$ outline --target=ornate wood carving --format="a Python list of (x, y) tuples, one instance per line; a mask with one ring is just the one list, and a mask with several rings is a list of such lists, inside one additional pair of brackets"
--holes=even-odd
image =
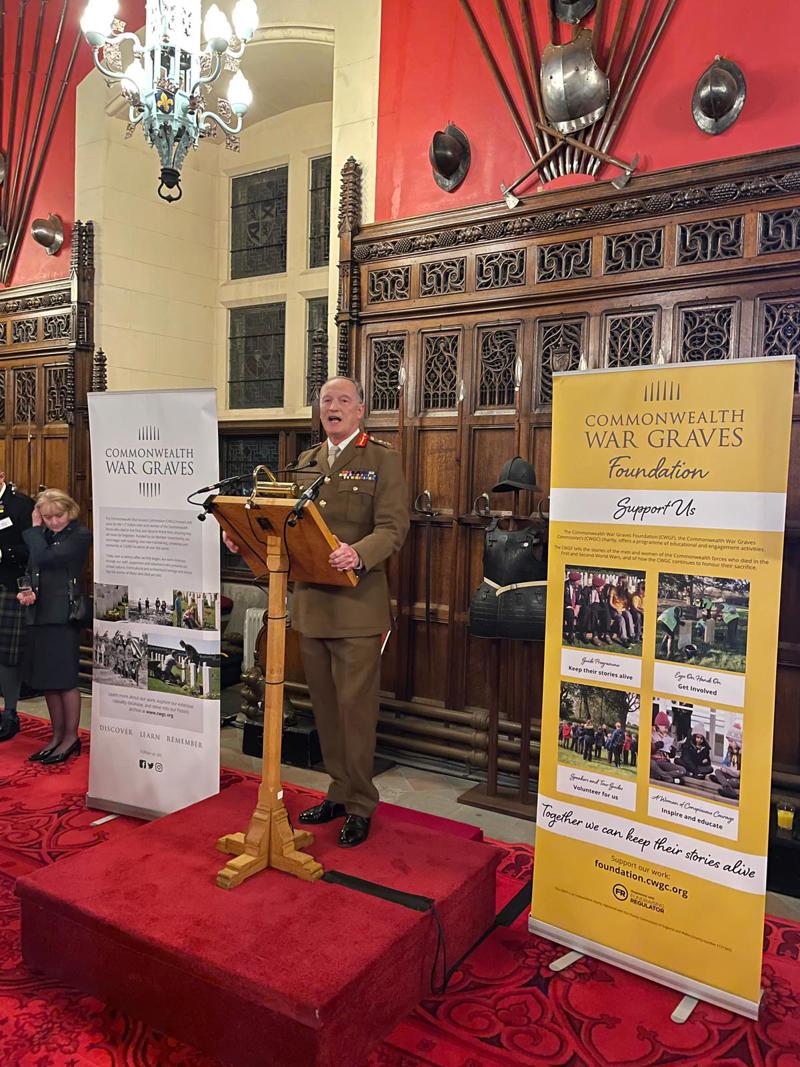
[(761, 327), (761, 340), (760, 355), (771, 356), (794, 355), (796, 359), (795, 384), (795, 392), (800, 388), (800, 301), (791, 298), (764, 299), (760, 305)]
[(800, 246), (800, 207), (793, 207), (764, 213), (760, 216), (759, 249), (759, 254), (777, 253), (797, 250)]
[(657, 269), (663, 265), (663, 228), (609, 235), (604, 238), (604, 274), (617, 274), (643, 270)]
[(68, 362), (63, 364), (50, 365), (45, 368), (45, 423), (67, 422), (74, 399), (72, 395), (75, 383), (71, 382), (70, 366)]
[(410, 290), (410, 267), (397, 267), (376, 271), (370, 271), (368, 277), (368, 288), (367, 299), (369, 303), (380, 303), (408, 299)]
[(679, 349), (679, 360), (684, 361), (704, 361), (730, 358), (732, 353), (732, 335), (734, 304), (729, 302), (680, 308)]
[(0, 423), (5, 423), (6, 415), (6, 372), (0, 369)]
[(12, 320), (12, 344), (19, 345), (32, 344), (36, 342), (38, 338), (38, 332), (39, 320), (35, 318), (22, 319)]
[(657, 317), (655, 311), (617, 313), (606, 316), (606, 356), (605, 365), (609, 367), (630, 367), (653, 363), (656, 349), (656, 325)]
[(537, 247), (537, 265), (536, 278), (537, 282), (546, 282), (559, 281), (591, 276), (592, 247), (590, 238), (582, 240), (543, 245)]
[(537, 349), (539, 356), (539, 375), (537, 391), (537, 406), (545, 406), (552, 403), (552, 374), (578, 370), (584, 346), (585, 316), (573, 317), (565, 316), (560, 318), (539, 320), (537, 324)]
[(526, 250), (521, 248), (484, 254), (476, 256), (476, 291), (522, 285), (525, 283), (526, 269)]
[(319, 414), (319, 400), (321, 388), (328, 376), (328, 341), (327, 332), (320, 327), (313, 334), (307, 382), (307, 395), (312, 408), (311, 437), (313, 443), (318, 443), (322, 436)]
[(17, 368), (13, 370), (14, 392), (14, 423), (26, 423), (34, 420), (36, 416), (36, 403), (37, 399), (36, 380), (36, 368)]
[(359, 231), (361, 220), (362, 188), (362, 167), (353, 157), (349, 157), (342, 169), (338, 221), (338, 232), (340, 239), (339, 280), (336, 317), (337, 339), (336, 368), (338, 374), (348, 376), (352, 374), (354, 355), (354, 334), (359, 320), (360, 296), (360, 273), (352, 258), (352, 241)]
[(420, 297), (426, 297), (443, 296), (455, 293), (465, 292), (466, 260), (463, 256), (455, 259), (447, 259), (434, 262), (420, 264)]
[(376, 337), (371, 340), (370, 397), (369, 407), (372, 412), (386, 412), (397, 411), (399, 407), (400, 387), (399, 376), (405, 353), (405, 339), (402, 335), (395, 337)]
[(678, 243), (676, 261), (678, 265), (685, 265), (741, 257), (743, 253), (743, 216), (734, 216), (680, 224), (677, 228)]
[(92, 376), (92, 382), (91, 386), (92, 390), (102, 392), (107, 391), (107, 358), (103, 349), (99, 348), (95, 354), (93, 359)]
[(423, 368), (423, 387), (422, 406), (424, 410), (440, 410), (455, 409), (457, 404), (457, 387), (460, 341), (460, 333), (456, 331), (444, 332), (424, 335)]
[[(769, 171), (748, 175), (733, 173), (722, 176), (742, 161), (731, 161), (728, 167), (717, 164), (688, 169), (675, 180), (672, 186), (630, 196), (633, 186), (616, 195), (610, 195), (604, 190), (586, 194), (586, 202), (559, 206), (556, 199), (558, 194), (548, 194), (547, 198), (553, 206), (534, 211), (527, 206), (491, 219), (440, 227), (420, 233), (359, 242), (353, 253), (359, 263), (385, 258), (442, 249), (452, 249), (505, 239), (519, 240), (523, 236), (539, 236), (586, 226), (607, 225), (649, 218), (662, 218), (679, 213), (800, 193), (800, 166), (793, 159), (790, 164), (773, 166)], [(645, 190), (648, 185), (661, 184), (658, 177), (642, 178), (635, 188)], [(774, 153), (778, 159), (787, 153)], [(711, 176), (715, 172), (721, 176), (715, 179)]]
[(479, 380), (478, 405), (484, 408), (513, 407), (515, 400), (515, 374), (519, 331), (517, 326), (496, 328), (482, 328), (479, 337)]
[(44, 340), (70, 340), (72, 333), (72, 317), (71, 312), (67, 311), (59, 314), (46, 316), (42, 320), (42, 335)]

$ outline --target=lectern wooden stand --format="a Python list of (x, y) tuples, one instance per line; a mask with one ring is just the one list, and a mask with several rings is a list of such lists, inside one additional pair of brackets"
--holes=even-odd
[(269, 577), (268, 616), (265, 673), (262, 781), (259, 788), (258, 801), (246, 832), (228, 834), (218, 840), (217, 849), (232, 856), (216, 876), (219, 887), (231, 889), (265, 868), (272, 867), (312, 882), (321, 877), (324, 869), (313, 858), (299, 850), (313, 844), (313, 835), (303, 830), (292, 830), (283, 802), (280, 775), (287, 612), (287, 583), (290, 578), (312, 583), (355, 586), (359, 579), (350, 571), (340, 572), (331, 567), (327, 558), (339, 543), (327, 526), (314, 502), (307, 504), (296, 526), (287, 525), (296, 499), (254, 495), (249, 498), (218, 496), (208, 506), (221, 526), (240, 549), (241, 555), (257, 578)]

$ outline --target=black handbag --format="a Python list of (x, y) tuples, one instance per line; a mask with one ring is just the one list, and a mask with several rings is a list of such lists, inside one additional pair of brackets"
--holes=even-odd
[(72, 580), (69, 602), (68, 622), (80, 628), (91, 626), (93, 619), (93, 605), (92, 598), (84, 594), (78, 592), (76, 579)]

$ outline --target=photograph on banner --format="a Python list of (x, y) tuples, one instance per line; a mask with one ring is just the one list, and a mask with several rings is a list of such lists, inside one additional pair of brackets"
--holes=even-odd
[(560, 710), (557, 784), (560, 792), (632, 810), (636, 807), (636, 786), (639, 739), (640, 696), (633, 692), (562, 681), (560, 688)]
[(151, 640), (148, 647), (147, 688), (151, 691), (192, 698), (218, 700), (220, 696), (221, 669), (217, 640), (206, 641), (195, 638), (193, 643), (170, 635), (160, 634)]
[(660, 573), (658, 580), (658, 616), (656, 632), (656, 659), (693, 664), (697, 667), (745, 673), (750, 589), (750, 582), (739, 578), (722, 578), (681, 574)]
[(98, 685), (110, 685), (130, 688), (147, 689), (148, 684), (147, 665), (148, 640), (146, 635), (134, 634), (126, 624), (118, 627), (95, 625), (93, 649), (93, 682)]
[(100, 583), (94, 583), (93, 596), (94, 619), (111, 622), (128, 621), (129, 617), (128, 586), (124, 584)]
[(609, 649), (624, 655), (641, 656), (644, 621), (645, 575), (644, 571), (625, 571), (576, 565), (566, 567), (564, 590), (564, 627), (563, 642), (568, 645), (585, 649), (607, 646), (615, 646)]
[(174, 589), (172, 595), (172, 625), (181, 628), (215, 631), (220, 629), (219, 609), (220, 603), (218, 592), (199, 592)]
[(128, 600), (130, 621), (154, 626), (174, 626), (174, 607), (173, 592), (170, 581), (167, 577), (157, 583), (149, 579), (131, 581)]

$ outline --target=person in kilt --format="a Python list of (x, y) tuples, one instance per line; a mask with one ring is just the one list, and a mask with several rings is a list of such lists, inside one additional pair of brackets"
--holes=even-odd
[(32, 525), (33, 499), (18, 491), (6, 479), (5, 472), (0, 471), (0, 687), (3, 699), (3, 709), (0, 713), (0, 742), (11, 740), (20, 730), (17, 706), (21, 684), (21, 648), (23, 611), (17, 600), (18, 580), (26, 570), (29, 553), (22, 533)]

